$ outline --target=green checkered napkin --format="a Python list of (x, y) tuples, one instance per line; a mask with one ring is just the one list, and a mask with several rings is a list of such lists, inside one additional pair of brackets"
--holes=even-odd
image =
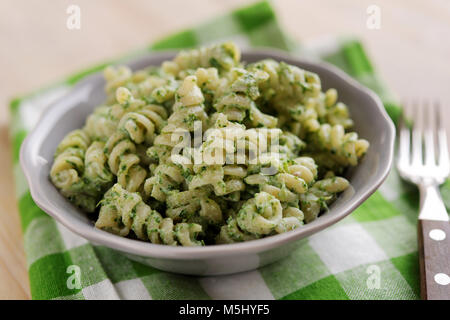
[[(106, 247), (95, 245), (69, 231), (38, 208), (32, 199), (19, 164), (18, 154), (21, 143), (41, 113), (51, 102), (65, 94), (72, 86), (86, 75), (104, 68), (103, 64), (94, 68), (77, 74), (64, 81), (37, 92), (11, 101), (12, 124), (11, 129), (17, 196), (24, 237), (31, 289), (33, 299), (250, 299), (417, 299), (419, 295), (419, 279), (416, 237), (416, 226), (418, 195), (416, 189), (402, 183), (394, 170), (383, 186), (350, 216), (332, 227), (310, 237), (288, 258), (258, 270), (228, 276), (199, 278), (166, 273), (133, 261)], [(298, 49), (280, 30), (272, 9), (267, 2), (261, 2), (162, 40), (146, 49), (150, 51), (154, 50), (193, 47), (225, 39), (235, 40), (240, 46), (267, 46), (294, 52)], [(360, 43), (349, 39), (330, 39), (313, 48), (302, 48), (298, 53), (312, 52), (317, 56), (336, 65), (378, 93), (382, 99), (389, 113), (395, 120), (400, 111), (376, 77), (373, 69)], [(74, 280), (73, 265), (78, 266), (81, 276), (81, 289)], [(444, 199), (450, 204), (450, 182), (443, 189)]]

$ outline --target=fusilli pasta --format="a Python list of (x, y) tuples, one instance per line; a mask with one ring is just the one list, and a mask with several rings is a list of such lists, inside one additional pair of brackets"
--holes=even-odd
[(129, 236), (156, 244), (192, 246), (250, 241), (300, 228), (318, 217), (350, 185), (346, 179), (337, 175), (344, 174), (347, 167), (357, 165), (370, 146), (352, 130), (353, 123), (346, 105), (339, 100), (338, 93), (333, 87), (323, 92), (319, 75), (292, 65), (268, 59), (249, 64), (241, 62), (239, 48), (231, 41), (197, 49), (182, 51), (171, 61), (136, 71), (125, 66), (107, 67), (104, 71), (106, 100), (89, 115), (83, 128), (70, 132), (58, 145), (50, 175), (51, 180), (64, 196), (86, 212), (98, 212), (97, 228), (122, 236)]

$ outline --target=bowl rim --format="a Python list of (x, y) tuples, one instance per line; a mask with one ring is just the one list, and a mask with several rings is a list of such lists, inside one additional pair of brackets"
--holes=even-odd
[[(64, 100), (65, 96), (47, 107), (36, 126), (28, 134), (20, 147), (20, 163), (28, 184), (32, 198), (39, 207), (71, 231), (90, 241), (127, 253), (152, 258), (164, 258), (178, 260), (194, 260), (199, 259), (225, 257), (233, 255), (241, 255), (266, 251), (308, 236), (330, 226), (341, 220), (352, 212), (377, 190), (389, 174), (393, 161), (394, 154), (395, 126), (386, 111), (379, 97), (372, 91), (352, 78), (343, 71), (326, 62), (296, 57), (286, 52), (270, 48), (242, 50), (242, 55), (260, 55), (270, 57), (276, 60), (286, 60), (295, 61), (300, 64), (314, 65), (327, 70), (349, 85), (353, 90), (357, 90), (369, 96), (373, 101), (386, 124), (388, 130), (387, 135), (389, 139), (386, 143), (385, 155), (387, 154), (385, 165), (376, 176), (374, 184), (349, 204), (327, 219), (319, 223), (320, 217), (316, 220), (299, 228), (288, 232), (250, 241), (230, 244), (212, 245), (197, 247), (188, 247), (161, 245), (118, 236), (96, 228), (77, 218), (64, 210), (57, 211), (45, 200), (45, 196), (34, 182), (31, 160), (33, 142), (45, 118), (50, 116), (60, 100)], [(130, 64), (152, 55), (155, 59), (172, 56), (177, 52), (172, 50), (147, 53), (118, 63)], [(98, 77), (100, 71), (86, 77), (70, 89), (69, 94), (84, 84), (89, 82), (93, 77)]]

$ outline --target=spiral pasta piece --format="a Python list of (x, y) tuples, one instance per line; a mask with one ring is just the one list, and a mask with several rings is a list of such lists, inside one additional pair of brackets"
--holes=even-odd
[(323, 124), (317, 132), (313, 135), (312, 139), (314, 142), (314, 146), (311, 150), (326, 151), (330, 158), (331, 158), (341, 166), (353, 166), (357, 165), (358, 161), (367, 151), (369, 144), (367, 140), (363, 139), (359, 139), (356, 132), (345, 133), (345, 128), (340, 124), (332, 126), (329, 124)]
[(144, 106), (133, 112), (129, 112), (123, 115), (118, 125), (118, 129), (125, 131), (133, 142), (137, 144), (143, 143), (150, 145), (153, 141), (155, 137), (155, 133), (160, 131), (164, 127), (167, 116), (166, 110), (160, 106), (151, 104)]
[(261, 237), (254, 234), (250, 234), (240, 228), (235, 218), (231, 217), (227, 220), (227, 224), (223, 225), (220, 230), (219, 234), (217, 235), (216, 242), (218, 244), (227, 244), (246, 241), (255, 240)]
[(89, 147), (86, 152), (85, 157), (85, 168), (83, 176), (83, 181), (87, 190), (91, 190), (92, 193), (94, 193), (97, 199), (101, 198), (102, 194), (112, 185), (114, 179), (113, 175), (109, 169), (107, 165), (107, 159), (104, 153), (104, 148), (105, 144), (100, 141), (94, 141)]
[(55, 155), (55, 160), (51, 169), (50, 176), (54, 185), (60, 189), (68, 189), (80, 181), (80, 178), (84, 171), (84, 155), (90, 143), (90, 140), (88, 136), (84, 131), (78, 129), (69, 133), (61, 142), (58, 146)]
[[(115, 103), (109, 106), (101, 106), (95, 109), (93, 113), (87, 119), (84, 129), (93, 140), (97, 140), (106, 141), (119, 127), (125, 127), (129, 126), (129, 132), (136, 135), (147, 129), (149, 130), (148, 139), (150, 140), (156, 127), (158, 130), (164, 125), (164, 121), (167, 117), (167, 113), (165, 109), (160, 106), (151, 104), (147, 105), (145, 101), (135, 98), (128, 88), (120, 87), (115, 92)], [(135, 122), (129, 124), (123, 117), (128, 113), (135, 115)], [(143, 123), (139, 123), (140, 119)]]
[(195, 73), (197, 80), (197, 84), (202, 91), (205, 98), (205, 102), (211, 104), (216, 99), (225, 93), (227, 89), (229, 82), (226, 77), (220, 77), (217, 68), (198, 68)]
[(85, 158), (86, 152), (90, 143), (90, 137), (82, 130), (78, 129), (69, 133), (61, 142), (58, 146), (55, 155), (55, 159), (50, 172), (50, 178), (54, 185), (60, 190), (61, 194), (67, 198), (77, 206), (88, 212), (94, 212), (96, 204), (96, 197), (95, 190), (88, 188), (84, 177), (85, 171)]
[(133, 74), (131, 69), (125, 66), (113, 67), (115, 66), (107, 66), (104, 71), (103, 74), (106, 81), (105, 90), (107, 94), (113, 95), (119, 87), (126, 85), (131, 79)]
[(237, 140), (241, 139), (245, 137), (245, 130), (243, 126), (238, 124), (234, 124), (228, 121), (225, 115), (221, 114), (216, 117), (215, 126), (208, 131), (206, 140), (200, 148), (201, 164), (195, 164), (193, 168), (194, 174), (189, 180), (188, 184), (190, 190), (207, 185), (213, 186), (216, 195), (221, 196), (228, 195), (233, 193), (232, 199), (239, 200), (239, 191), (245, 190), (245, 186), (242, 180), (246, 175), (246, 171), (245, 167), (239, 165), (227, 164), (228, 163), (235, 163), (237, 148)]
[(283, 209), (283, 216), (280, 222), (275, 229), (276, 234), (277, 233), (282, 233), (290, 231), (295, 229), (303, 225), (304, 215), (302, 211), (298, 208), (294, 207), (288, 207)]
[(197, 235), (202, 231), (202, 227), (197, 224), (190, 224), (184, 223), (178, 224), (174, 224), (172, 219), (163, 217), (144, 202), (138, 193), (129, 192), (123, 188), (120, 184), (115, 184), (105, 195), (102, 201), (99, 217), (96, 223), (96, 227), (106, 231), (124, 236), (133, 231), (138, 238), (142, 240), (147, 240), (157, 244), (177, 245), (194, 246), (202, 245), (202, 242), (196, 239)]
[(150, 97), (155, 101), (160, 104), (165, 103), (174, 99), (176, 91), (177, 90), (179, 86), (179, 82), (172, 78), (169, 78), (162, 84), (158, 86), (153, 88), (151, 91)]
[[(193, 169), (194, 175), (189, 179), (188, 184), (190, 190), (207, 185), (211, 185), (214, 189), (215, 195), (220, 196), (226, 196), (226, 199), (233, 201), (240, 201), (240, 192), (245, 190), (245, 184), (243, 181), (247, 174), (247, 165), (258, 158), (259, 154), (268, 150), (271, 134), (270, 130), (254, 129), (245, 130), (244, 126), (236, 123), (230, 122), (225, 114), (217, 114), (214, 127), (208, 130), (205, 142), (201, 146), (200, 153), (202, 157), (202, 164), (194, 165)], [(279, 133), (275, 131), (275, 136)]]
[(193, 222), (195, 221), (204, 223), (207, 225), (219, 225), (222, 221), (223, 217), (221, 208), (214, 200), (210, 198), (210, 193), (205, 189), (198, 190), (176, 191), (167, 196), (167, 206), (166, 215), (175, 221), (182, 221)]
[(175, 227), (174, 234), (175, 232), (175, 236), (180, 244), (184, 246), (201, 246), (205, 244), (203, 242), (196, 239), (198, 234), (202, 232), (202, 228), (199, 224), (191, 223), (178, 223)]
[(185, 176), (191, 174), (191, 166), (183, 166), (179, 164), (169, 162), (167, 163), (162, 163), (155, 168), (152, 176), (145, 181), (144, 190), (144, 194), (147, 196), (151, 196), (159, 201), (165, 201), (168, 194), (175, 190), (179, 190), (181, 186), (185, 181)]
[(207, 115), (203, 104), (204, 98), (200, 88), (197, 85), (197, 78), (194, 76), (188, 76), (183, 81), (176, 94), (176, 101), (173, 107), (173, 112), (167, 121), (167, 125), (161, 129), (161, 133), (155, 138), (154, 145), (148, 149), (147, 153), (155, 162), (165, 162), (171, 155), (172, 149), (178, 145), (186, 147), (184, 139), (189, 133), (194, 131), (194, 123), (199, 120), (204, 128), (206, 125)]
[(240, 201), (240, 191), (245, 190), (245, 186), (243, 179), (246, 175), (246, 171), (245, 167), (236, 165), (227, 165), (223, 166), (219, 165), (214, 165), (210, 166), (204, 165), (194, 165), (194, 173), (188, 182), (189, 188), (191, 190), (209, 185), (213, 187), (215, 195), (220, 196), (227, 196), (226, 199), (232, 201)]
[(255, 197), (247, 201), (242, 207), (237, 216), (237, 222), (240, 228), (252, 234), (261, 235), (267, 235), (274, 231), (275, 229), (280, 223), (282, 219), (282, 207), (280, 201), (276, 198), (268, 193), (264, 192), (260, 192), (255, 195)]
[(192, 69), (213, 67), (220, 71), (227, 71), (238, 64), (240, 60), (240, 49), (232, 42), (225, 42), (220, 44), (216, 44), (209, 46), (191, 50), (183, 50), (172, 61), (164, 62), (162, 67), (165, 72), (177, 75), (182, 71)]
[(128, 67), (124, 66), (110, 66), (104, 69), (104, 76), (106, 81), (105, 90), (107, 94), (107, 102), (112, 103), (116, 102), (116, 92), (119, 87), (124, 87), (130, 90), (134, 97), (145, 100), (148, 102), (160, 104), (172, 100), (179, 83), (171, 74), (165, 73), (162, 69), (151, 66), (145, 69), (137, 71), (133, 73)]
[[(230, 216), (228, 219), (226, 224), (222, 226), (218, 235), (217, 234), (216, 243), (219, 244), (226, 244), (254, 240), (262, 237), (262, 234), (258, 234), (250, 233), (244, 229), (240, 227), (237, 221), (236, 217)], [(288, 207), (283, 209), (282, 213), (282, 217), (278, 223), (270, 234), (287, 232), (295, 229), (303, 225), (304, 215), (302, 211), (298, 208), (294, 207)], [(270, 225), (273, 227), (274, 223)]]
[(104, 151), (108, 158), (108, 163), (111, 170), (117, 177), (119, 183), (129, 191), (134, 192), (142, 189), (144, 181), (147, 176), (147, 172), (144, 168), (140, 166), (140, 157), (137, 155), (136, 144), (146, 143), (150, 144), (154, 138), (155, 130), (161, 130), (164, 124), (164, 120), (167, 115), (163, 107), (155, 105), (148, 105), (134, 98), (128, 89), (121, 87), (117, 91), (117, 100), (122, 105), (134, 105), (131, 112), (126, 112), (119, 121), (117, 130), (108, 139), (105, 146)]
[(279, 136), (278, 145), (278, 149), (277, 151), (281, 154), (283, 154), (285, 158), (287, 158), (291, 159), (296, 157), (300, 152), (301, 151), (305, 149), (306, 145), (307, 144), (303, 141), (296, 135), (290, 132), (282, 132)]
[(306, 224), (316, 219), (322, 209), (327, 209), (327, 204), (333, 201), (337, 193), (339, 193), (347, 189), (350, 183), (344, 178), (340, 177), (331, 177), (315, 182), (313, 186), (306, 193), (301, 195), (300, 198), (301, 208), (304, 213)]
[(313, 160), (311, 158), (301, 157), (293, 160), (286, 160), (281, 162), (278, 171), (275, 175), (270, 176), (259, 173), (250, 175), (245, 178), (245, 182), (250, 185), (259, 185), (260, 190), (268, 193), (274, 196), (281, 201), (286, 202), (294, 202), (298, 201), (300, 195), (306, 193), (310, 184), (315, 180), (317, 173), (316, 167)]
[(306, 100), (304, 99), (317, 97), (320, 93), (321, 89), (321, 83), (317, 74), (301, 69), (298, 67), (281, 62), (277, 62), (273, 60), (268, 59), (249, 65), (247, 69), (251, 71), (257, 70), (266, 72), (269, 76), (268, 80), (262, 83), (261, 84), (260, 89), (265, 100), (269, 100), (275, 107), (281, 111), (287, 102), (293, 101), (302, 102)]
[[(290, 131), (302, 139), (306, 138), (308, 133), (312, 132), (316, 132), (320, 127), (319, 117), (317, 112), (313, 104), (308, 103), (304, 104), (294, 104), (285, 106), (285, 114), (281, 123), (284, 126)], [(309, 101), (314, 101), (313, 99), (309, 99)]]
[(346, 129), (352, 127), (353, 122), (349, 116), (349, 113), (347, 107), (344, 103), (337, 101), (337, 91), (331, 87), (325, 93), (321, 92), (315, 98), (309, 97), (302, 102), (291, 103), (285, 104), (285, 112), (280, 122), (281, 126), (286, 126), (292, 133), (304, 139), (309, 133), (316, 132), (320, 129), (321, 123), (328, 123), (331, 125), (341, 125)]
[(124, 112), (122, 106), (118, 104), (115, 104), (111, 106), (101, 106), (96, 108), (92, 114), (88, 116), (84, 129), (88, 134), (92, 140), (96, 140), (105, 141), (116, 131), (118, 123), (120, 119)]
[(136, 154), (136, 146), (129, 138), (127, 134), (122, 131), (116, 131), (107, 141), (104, 151), (108, 158), (108, 164), (111, 170), (117, 177), (119, 183), (129, 191), (134, 192), (139, 190), (142, 187), (147, 175), (147, 171), (139, 165), (140, 159)]
[(253, 72), (250, 72), (244, 69), (234, 68), (230, 80), (229, 78), (230, 89), (223, 94), (223, 96), (217, 98), (217, 102), (214, 104), (214, 108), (219, 112), (223, 113), (227, 116), (229, 120), (241, 122), (247, 121), (247, 124), (253, 127), (259, 127), (274, 128), (277, 124), (277, 118), (264, 113), (257, 107), (255, 101), (260, 97), (259, 84), (265, 82), (268, 78), (268, 74), (265, 72), (257, 69)]

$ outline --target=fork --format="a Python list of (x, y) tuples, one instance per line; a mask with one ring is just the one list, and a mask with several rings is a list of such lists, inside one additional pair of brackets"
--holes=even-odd
[[(404, 117), (400, 120), (399, 129), (399, 138), (397, 168), (401, 178), (417, 185), (420, 192), (420, 208), (418, 220), (418, 239), (421, 282), (421, 299), (431, 300), (442, 299), (450, 300), (450, 228), (449, 217), (439, 191), (439, 187), (450, 174), (450, 165), (445, 128), (442, 123), (442, 106), (437, 103), (426, 103), (419, 107), (419, 103), (412, 104), (413, 116), (412, 131), (406, 125)], [(439, 156), (435, 157), (437, 151)]]

